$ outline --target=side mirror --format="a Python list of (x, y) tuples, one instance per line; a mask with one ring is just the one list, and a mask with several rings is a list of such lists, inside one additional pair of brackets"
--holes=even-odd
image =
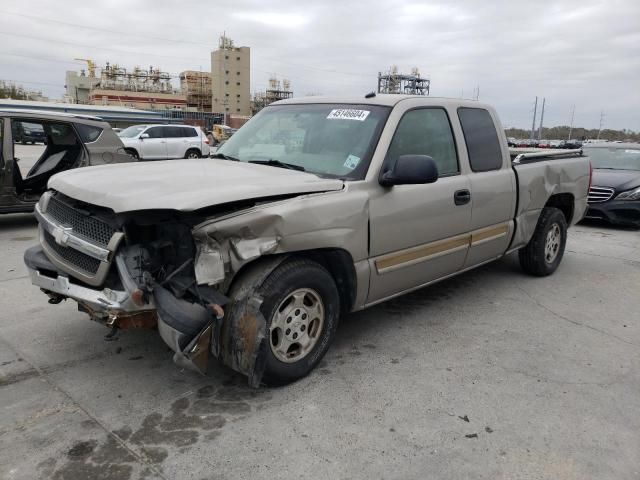
[(149, 138), (150, 137), (148, 133), (142, 133), (139, 137), (141, 140), (147, 138)]
[(434, 183), (438, 178), (438, 171), (437, 166), (432, 157), (425, 155), (415, 155), (403, 155), (399, 156), (393, 165), (381, 175), (379, 182), (381, 185), (387, 187), (396, 185), (415, 184), (423, 184)]

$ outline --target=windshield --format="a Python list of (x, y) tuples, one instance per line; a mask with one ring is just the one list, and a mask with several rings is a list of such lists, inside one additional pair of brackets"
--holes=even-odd
[(275, 166), (285, 164), (301, 167), (306, 171), (322, 176), (355, 180), (364, 179), (371, 157), (390, 108), (370, 105), (308, 104), (270, 106), (264, 109), (236, 133), (218, 150), (219, 154), (245, 162), (264, 162)]
[(592, 164), (594, 168), (624, 170), (633, 170), (640, 171), (640, 144), (636, 147), (605, 147), (584, 148), (584, 152), (590, 157)]
[(145, 125), (135, 125), (137, 126), (132, 126), (125, 129), (117, 133), (118, 136), (126, 138), (132, 138), (137, 136), (138, 135), (148, 127)]

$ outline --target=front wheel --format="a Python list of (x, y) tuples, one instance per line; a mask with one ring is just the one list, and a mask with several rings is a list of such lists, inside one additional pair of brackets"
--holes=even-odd
[(133, 149), (127, 149), (124, 151), (134, 159), (134, 160), (139, 161), (140, 159), (139, 155), (137, 151)]
[(334, 279), (326, 269), (317, 263), (309, 260), (294, 260), (283, 264), (276, 268), (257, 291), (264, 299), (260, 309), (266, 320), (268, 343), (266, 362), (263, 380), (267, 385), (280, 385), (292, 382), (307, 375), (320, 361), (327, 351), (336, 331), (340, 309), (339, 295)]
[(537, 276), (546, 276), (552, 274), (558, 267), (562, 259), (565, 248), (567, 236), (567, 224), (564, 214), (557, 208), (548, 207), (543, 209), (532, 237), (528, 244), (519, 251), (519, 259), (522, 269), (527, 273)]

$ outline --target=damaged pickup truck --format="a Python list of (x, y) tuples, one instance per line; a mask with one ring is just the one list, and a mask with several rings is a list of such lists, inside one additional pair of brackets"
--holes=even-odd
[(262, 110), (220, 148), (213, 159), (122, 164), (75, 170), (54, 175), (36, 209), (41, 243), (24, 254), (32, 282), (47, 295), (52, 305), (72, 298), (88, 316), (114, 329), (155, 327), (173, 351), (176, 364), (204, 372), (210, 356), (248, 376), (251, 385), (288, 383), (309, 373), (328, 350), (341, 316), (466, 271), (518, 250), (523, 270), (539, 277), (555, 272), (563, 256), (568, 227), (584, 217), (590, 180), (590, 163), (579, 151), (524, 154), (512, 159), (498, 118), (493, 108), (478, 102), (409, 96), (373, 94), (348, 100), (309, 98), (280, 101)]

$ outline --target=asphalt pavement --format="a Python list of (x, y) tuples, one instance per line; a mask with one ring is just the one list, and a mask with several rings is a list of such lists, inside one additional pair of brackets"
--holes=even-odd
[(308, 377), (284, 388), (251, 390), (243, 377), (217, 365), (204, 377), (174, 366), (171, 354), (155, 331), (120, 332), (114, 341), (104, 340), (108, 330), (77, 311), (72, 301), (50, 306), (45, 295), (31, 285), (22, 262), (22, 252), (37, 241), (36, 223), (31, 215), (0, 216), (0, 299), (0, 479), (294, 479), (625, 479), (640, 478), (640, 232), (614, 229), (603, 225), (579, 225), (570, 231), (566, 254), (558, 271), (549, 278), (533, 278), (521, 273), (514, 256), (345, 318), (338, 330), (336, 341), (319, 367)]

